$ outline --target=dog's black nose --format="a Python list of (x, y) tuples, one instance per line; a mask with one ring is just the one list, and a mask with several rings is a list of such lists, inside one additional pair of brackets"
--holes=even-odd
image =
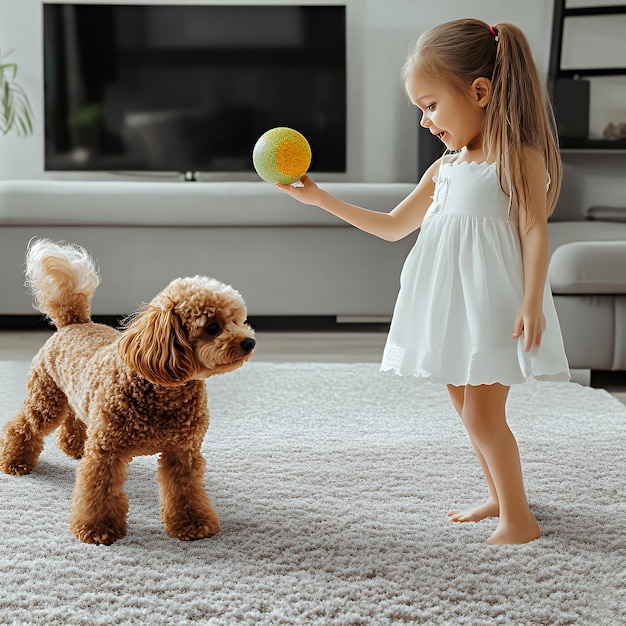
[(243, 341), (240, 344), (245, 353), (248, 354), (253, 350), (256, 344), (255, 340), (251, 338), (248, 338)]

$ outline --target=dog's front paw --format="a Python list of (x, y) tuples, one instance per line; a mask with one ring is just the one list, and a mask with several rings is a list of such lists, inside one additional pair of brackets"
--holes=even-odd
[(103, 545), (110, 545), (119, 539), (122, 539), (126, 534), (126, 527), (104, 522), (100, 522), (92, 525), (70, 523), (70, 527), (75, 537), (84, 543)]
[(2, 460), (0, 463), (0, 468), (5, 474), (14, 475), (25, 475), (30, 473), (33, 469), (34, 465), (30, 463), (26, 463), (6, 461)]
[(202, 517), (191, 516), (183, 519), (179, 518), (175, 520), (165, 522), (165, 527), (166, 531), (169, 535), (182, 541), (186, 541), (197, 540), (210, 537), (218, 533), (220, 529), (220, 522), (216, 512), (213, 515)]

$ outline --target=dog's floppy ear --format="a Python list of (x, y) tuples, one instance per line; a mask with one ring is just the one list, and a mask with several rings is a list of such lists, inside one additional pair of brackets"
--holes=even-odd
[(185, 383), (194, 372), (194, 354), (182, 324), (175, 312), (168, 308), (164, 309), (150, 304), (144, 311), (135, 315), (120, 337), (118, 343), (122, 357), (127, 365), (152, 383), (170, 386)]

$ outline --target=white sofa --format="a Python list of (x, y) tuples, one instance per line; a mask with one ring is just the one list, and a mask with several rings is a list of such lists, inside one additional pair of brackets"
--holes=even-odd
[[(392, 244), (358, 231), (316, 207), (305, 207), (263, 182), (124, 182), (0, 181), (0, 321), (36, 314), (23, 284), (24, 252), (31, 237), (46, 237), (83, 244), (96, 257), (102, 280), (93, 301), (94, 315), (119, 318), (135, 310), (177, 276), (200, 274), (213, 276), (236, 287), (246, 300), (251, 318), (329, 316), (345, 321), (383, 321), (391, 316), (398, 289), (401, 268), (416, 236)], [(554, 216), (563, 215), (567, 221), (549, 222), (551, 253), (549, 275), (571, 368), (592, 370), (626, 370), (626, 223), (605, 221), (616, 217), (598, 213), (593, 221), (567, 214), (561, 207)], [(413, 184), (324, 183), (324, 188), (346, 201), (387, 212), (412, 190)]]
[[(96, 257), (102, 279), (93, 301), (93, 313), (102, 316), (124, 316), (152, 297), (174, 277), (198, 274), (210, 275), (236, 287), (246, 300), (250, 316), (335, 316), (362, 319), (391, 316), (398, 289), (401, 266), (416, 237), (390, 244), (354, 229), (316, 207), (304, 206), (264, 182), (146, 182), (0, 181), (0, 316), (36, 315), (23, 284), (24, 252), (32, 236), (75, 242), (85, 247)], [(389, 210), (412, 190), (412, 184), (378, 184), (328, 183), (323, 186), (344, 200), (379, 210)]]

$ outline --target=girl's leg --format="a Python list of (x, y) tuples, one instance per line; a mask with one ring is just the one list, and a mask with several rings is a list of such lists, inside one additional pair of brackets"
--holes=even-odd
[[(449, 511), (448, 514), (449, 519), (454, 522), (476, 522), (488, 517), (497, 517), (499, 514), (499, 504), (496, 489), (487, 464), (485, 459), (477, 445), (470, 439), (486, 481), (488, 489), (488, 497), (486, 502), (474, 508), (463, 511)], [(465, 386), (458, 386), (448, 385), (448, 389), (453, 405), (461, 418), (462, 416), (465, 391)]]
[(528, 506), (524, 489), (519, 452), (516, 441), (506, 422), (505, 405), (510, 388), (496, 383), (492, 385), (466, 386), (462, 414), (462, 420), (473, 442), (482, 454), (492, 478), (499, 502), (499, 524), (495, 532), (487, 542), (491, 544), (515, 544), (526, 543), (540, 537), (542, 532)]

